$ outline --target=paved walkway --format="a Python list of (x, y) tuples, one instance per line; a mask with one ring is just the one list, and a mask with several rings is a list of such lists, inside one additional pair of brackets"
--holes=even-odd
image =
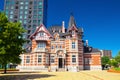
[(112, 73), (104, 71), (82, 71), (78, 72), (20, 72), (18, 73), (14, 72), (16, 73), (1, 74), (0, 75), (0, 80), (120, 80), (120, 73)]

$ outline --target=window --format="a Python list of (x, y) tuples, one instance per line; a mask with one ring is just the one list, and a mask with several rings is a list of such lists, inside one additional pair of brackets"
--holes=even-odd
[(33, 23), (36, 23), (38, 21), (34, 20), (33, 19)]
[(50, 63), (49, 62), (49, 57), (50, 56), (46, 55), (46, 64)]
[(22, 19), (22, 15), (21, 14), (19, 18)]
[(32, 1), (30, 1), (29, 4), (32, 5)]
[(6, 5), (9, 5), (10, 3), (10, 1), (6, 1)]
[(54, 63), (54, 56), (51, 56), (51, 63)]
[(38, 20), (39, 25), (41, 22), (41, 20)]
[(42, 63), (42, 55), (38, 55), (38, 63)]
[(27, 20), (24, 20), (24, 24), (28, 23), (27, 22)]
[(8, 14), (8, 10), (6, 10), (5, 13)]
[(25, 15), (26, 14), (29, 12), (25, 11)]
[(72, 49), (75, 49), (75, 42), (72, 42)]
[(39, 42), (38, 45), (37, 49), (38, 48), (45, 48), (46, 47), (46, 43), (44, 42)]
[(13, 14), (13, 11), (10, 11), (10, 14)]
[(39, 11), (38, 14), (41, 15), (42, 13), (42, 11)]
[(38, 18), (41, 19), (43, 17), (40, 15), (38, 15)]
[(20, 6), (20, 9), (23, 9), (23, 6)]
[(37, 15), (34, 15), (33, 18), (37, 18)]
[(22, 23), (22, 20), (19, 20), (20, 23)]
[(26, 34), (24, 34), (21, 36), (25, 39), (26, 38)]
[(38, 4), (37, 3), (37, 1), (34, 1), (34, 5)]
[(42, 5), (42, 2), (38, 2), (39, 5)]
[(37, 6), (34, 6), (34, 9), (37, 9)]
[(25, 6), (25, 9), (28, 9), (28, 6)]
[(62, 48), (61, 44), (60, 47), (61, 48)]
[(30, 63), (30, 56), (26, 56), (26, 63)]
[(85, 64), (91, 64), (92, 62), (91, 58), (85, 58)]
[(58, 48), (57, 44), (56, 47), (57, 48)]
[(20, 11), (20, 14), (23, 14), (23, 11)]
[(76, 63), (76, 55), (72, 55), (72, 63)]
[(25, 4), (22, 2), (20, 2), (20, 4)]
[(11, 6), (11, 9), (14, 9), (14, 6)]
[(39, 4), (38, 9), (42, 9), (42, 5), (40, 5)]
[(25, 20), (27, 17), (27, 15), (25, 15), (24, 18)]
[(28, 3), (29, 2), (25, 2), (26, 6)]
[(54, 49), (54, 46), (52, 44), (51, 49)]
[(39, 34), (40, 37), (43, 37), (44, 35), (43, 31), (42, 33), (41, 31)]
[(13, 15), (10, 15), (10, 19), (13, 19)]
[(6, 9), (8, 9), (8, 6), (6, 6)]

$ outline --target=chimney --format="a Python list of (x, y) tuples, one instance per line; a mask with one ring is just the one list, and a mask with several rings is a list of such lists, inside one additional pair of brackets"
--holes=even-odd
[(86, 40), (86, 47), (88, 47), (88, 40)]
[(65, 23), (66, 22), (62, 21), (62, 33), (65, 33)]

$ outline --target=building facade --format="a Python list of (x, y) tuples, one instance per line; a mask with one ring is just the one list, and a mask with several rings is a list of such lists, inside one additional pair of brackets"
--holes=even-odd
[[(22, 25), (27, 31), (27, 32), (23, 34), (23, 38), (28, 39), (29, 39), (30, 35), (35, 31), (37, 26), (39, 26), (39, 24), (43, 23), (45, 26), (47, 23), (47, 0), (4, 0), (4, 10), (9, 20), (13, 22), (18, 22), (18, 21), (22, 23)], [(30, 41), (26, 42), (29, 43), (29, 42)]]
[(110, 50), (101, 50), (101, 54), (102, 58), (104, 56), (110, 57), (108, 58), (112, 59), (112, 51)]
[(32, 42), (32, 51), (29, 53), (24, 54), (20, 55), (21, 57), (22, 62), (21, 63), (17, 68), (21, 70), (42, 70), (48, 70), (49, 67), (51, 71), (54, 71), (61, 70), (61, 69), (65, 71), (72, 71), (87, 70), (101, 70), (101, 56), (100, 51), (88, 46), (88, 41), (86, 41), (86, 46), (83, 39), (83, 29), (77, 27), (73, 16), (70, 16), (69, 24), (68, 29), (65, 29), (65, 25), (63, 21), (62, 24), (62, 26), (53, 26), (48, 29), (42, 24), (38, 27), (37, 28), (35, 32), (30, 36), (30, 38)]

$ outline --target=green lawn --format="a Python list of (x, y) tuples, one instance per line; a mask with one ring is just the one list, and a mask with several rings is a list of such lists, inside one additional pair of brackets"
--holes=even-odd
[(115, 70), (120, 71), (120, 68), (114, 68)]

